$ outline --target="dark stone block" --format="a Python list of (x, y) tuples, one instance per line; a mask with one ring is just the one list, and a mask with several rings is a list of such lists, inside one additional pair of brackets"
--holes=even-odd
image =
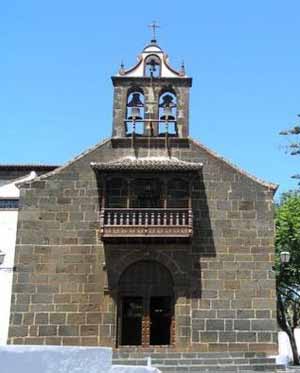
[(255, 332), (238, 332), (237, 335), (237, 342), (256, 342), (257, 336)]
[(218, 333), (216, 332), (201, 332), (200, 335), (200, 341), (203, 342), (209, 342), (209, 343), (213, 342), (217, 342), (218, 337)]
[(65, 326), (67, 325), (62, 325), (58, 327), (58, 331), (60, 336), (78, 336), (79, 334), (79, 327), (77, 326), (71, 325)]
[(250, 320), (234, 320), (234, 329), (237, 330), (250, 330)]
[(277, 324), (275, 320), (266, 319), (263, 319), (259, 320), (252, 320), (252, 330), (266, 331), (268, 330), (272, 331), (277, 329)]
[(43, 326), (39, 326), (39, 329), (38, 336), (44, 336), (42, 337), (51, 336), (56, 336), (57, 334), (57, 328), (56, 326), (52, 326), (47, 325)]
[(237, 340), (237, 334), (234, 332), (220, 332), (219, 337), (219, 341), (222, 342), (236, 342)]
[(48, 324), (49, 322), (49, 314), (47, 313), (36, 313), (35, 316), (35, 324)]
[(207, 330), (217, 330), (219, 331), (224, 330), (224, 320), (217, 320), (211, 319), (213, 320), (206, 320), (206, 326)]

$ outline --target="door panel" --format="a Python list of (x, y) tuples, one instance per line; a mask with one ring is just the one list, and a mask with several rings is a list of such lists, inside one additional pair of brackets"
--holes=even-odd
[(172, 297), (151, 297), (150, 302), (150, 345), (169, 345), (170, 343), (171, 330), (172, 314)]
[(174, 305), (173, 284), (171, 274), (164, 266), (157, 262), (144, 260), (132, 264), (124, 271), (120, 277), (118, 319), (118, 340), (121, 345), (133, 345), (146, 347), (150, 345), (174, 345), (175, 341)]
[(122, 334), (121, 332), (122, 337), (121, 344), (124, 345), (141, 345), (142, 341), (142, 328), (143, 308), (142, 297), (124, 297), (122, 301), (123, 301), (122, 308)]

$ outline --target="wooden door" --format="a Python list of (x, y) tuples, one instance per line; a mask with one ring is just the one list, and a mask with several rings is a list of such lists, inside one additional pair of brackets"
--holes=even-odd
[(143, 299), (140, 297), (124, 297), (122, 301), (122, 308), (121, 345), (141, 345), (142, 341), (142, 333), (143, 311)]
[(150, 345), (167, 345), (171, 344), (171, 329), (173, 312), (172, 301), (172, 297), (168, 296), (161, 296), (159, 297), (155, 296), (150, 298), (150, 307), (149, 311), (150, 315)]
[(171, 275), (167, 269), (159, 263), (152, 261), (140, 261), (132, 265), (125, 270), (120, 279), (120, 293), (119, 311), (120, 315), (118, 329), (121, 334), (118, 339), (121, 345), (133, 345), (147, 347), (151, 345), (168, 345), (174, 343), (174, 306), (173, 287)]

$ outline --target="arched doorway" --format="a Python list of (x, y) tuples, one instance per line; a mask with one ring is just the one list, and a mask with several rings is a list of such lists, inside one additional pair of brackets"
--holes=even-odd
[(120, 277), (119, 286), (118, 328), (118, 340), (120, 345), (140, 345), (144, 346), (155, 345), (169, 345), (174, 343), (174, 333), (175, 329), (174, 320), (174, 305), (173, 280), (171, 275), (167, 268), (158, 262), (145, 260), (137, 262), (129, 266)]

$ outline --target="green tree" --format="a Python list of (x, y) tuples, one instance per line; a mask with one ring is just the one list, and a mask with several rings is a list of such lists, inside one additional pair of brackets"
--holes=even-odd
[[(277, 312), (278, 322), (280, 326), (288, 335), (292, 349), (294, 364), (300, 365), (299, 356), (294, 335), (294, 331), (296, 327), (300, 326), (300, 192), (290, 192), (283, 195), (279, 204), (276, 209), (276, 234), (275, 247), (276, 253), (275, 266), (277, 289)], [(280, 253), (283, 251), (289, 251), (291, 255), (289, 263), (284, 265), (280, 264)]]
[[(300, 125), (298, 124), (294, 124), (290, 129), (284, 130), (280, 132), (280, 135), (287, 137), (288, 142), (285, 146), (286, 153), (287, 153), (293, 156), (299, 156), (300, 154)], [(297, 179), (300, 179), (300, 174), (296, 174), (290, 177)], [(300, 114), (296, 115), (300, 118)]]

